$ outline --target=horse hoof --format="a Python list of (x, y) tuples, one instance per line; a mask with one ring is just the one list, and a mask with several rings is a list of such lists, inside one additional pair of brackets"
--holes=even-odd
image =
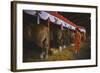
[(63, 47), (64, 48), (66, 48), (65, 44)]
[(44, 58), (43, 55), (40, 55), (40, 59), (43, 59)]
[(48, 56), (46, 54), (45, 59), (48, 59)]
[(61, 46), (60, 45), (59, 50), (61, 53), (63, 48)]
[(45, 54), (45, 52), (42, 52), (40, 55), (40, 59), (43, 59)]

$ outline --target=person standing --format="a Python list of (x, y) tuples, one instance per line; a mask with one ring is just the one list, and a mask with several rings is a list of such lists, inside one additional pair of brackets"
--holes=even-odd
[(74, 37), (75, 41), (75, 53), (78, 54), (80, 50), (80, 49), (81, 38), (79, 28), (76, 28), (75, 35), (75, 39)]

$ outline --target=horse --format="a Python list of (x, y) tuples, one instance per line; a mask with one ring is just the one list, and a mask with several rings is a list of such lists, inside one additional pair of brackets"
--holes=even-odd
[[(63, 47), (64, 37), (63, 30), (60, 29), (60, 26), (59, 26), (52, 24), (51, 23), (50, 30), (50, 38), (51, 42), (50, 40), (51, 46), (51, 48), (56, 48), (57, 50), (61, 51)], [(57, 49), (57, 48), (58, 48), (59, 49)]]
[(59, 40), (58, 41), (60, 45), (59, 49), (60, 47), (60, 51), (61, 50), (65, 48), (69, 45), (73, 43), (73, 40), (74, 36), (73, 31), (70, 30), (66, 28), (63, 28), (63, 30), (59, 30), (59, 34), (58, 37), (59, 35)]
[(43, 24), (35, 24), (29, 23), (31, 24), (24, 24), (23, 29), (23, 35), (25, 39), (25, 40), (33, 42), (33, 44), (35, 44), (42, 49), (42, 51), (40, 55), (40, 57), (41, 59), (46, 58), (48, 58), (48, 40), (49, 42), (48, 35), (48, 27)]

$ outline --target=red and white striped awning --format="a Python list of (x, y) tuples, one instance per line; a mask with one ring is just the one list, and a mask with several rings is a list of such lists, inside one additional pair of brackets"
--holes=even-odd
[[(38, 13), (39, 17), (44, 20), (46, 20), (50, 19), (50, 22), (55, 23), (53, 24), (61, 25), (66, 28), (73, 30), (76, 30), (74, 29), (79, 28), (80, 32), (85, 32), (86, 34), (86, 30), (83, 28), (78, 27), (78, 26), (66, 18), (56, 12), (51, 12), (41, 11), (39, 12)], [(36, 15), (37, 11), (31, 10), (25, 10), (25, 12), (31, 15)]]

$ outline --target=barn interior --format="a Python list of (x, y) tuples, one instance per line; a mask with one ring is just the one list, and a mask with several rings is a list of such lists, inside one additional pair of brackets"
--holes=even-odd
[[(91, 57), (91, 43), (90, 45), (91, 41), (90, 42), (91, 38), (91, 18), (90, 20), (91, 14), (87, 13), (83, 13), (67, 12), (58, 12), (59, 14), (68, 19), (72, 22), (76, 24), (78, 26), (84, 27), (86, 30), (86, 40), (84, 44), (82, 41), (80, 51), (78, 55), (77, 56), (74, 52), (74, 48), (75, 47), (71, 46), (71, 44), (73, 40), (73, 39), (70, 38), (72, 37), (67, 37), (69, 38), (65, 40), (67, 40), (67, 45), (66, 50), (65, 48), (62, 52), (58, 52), (52, 55), (53, 54), (49, 54), (49, 55), (48, 59), (40, 59), (39, 56), (40, 52), (41, 54), (42, 49), (33, 42), (31, 41), (27, 41), (25, 38), (25, 36), (23, 36), (23, 62), (31, 62), (46, 61), (52, 61), (67, 60), (73, 60), (86, 59), (90, 59)], [(50, 48), (54, 48), (54, 49), (58, 48), (57, 42), (56, 39), (57, 36), (55, 35), (57, 31), (57, 28), (60, 29), (60, 26), (57, 25), (50, 22), (50, 32), (53, 31), (52, 33), (54, 34), (53, 37), (53, 39), (51, 33), (50, 34)], [(32, 23), (35, 28), (36, 25), (40, 25), (38, 24), (37, 23), (37, 16), (35, 16), (28, 14), (24, 12), (26, 10), (23, 10), (23, 28), (24, 30), (24, 26), (30, 24), (28, 23)], [(47, 21), (45, 20), (39, 19), (39, 23), (45, 25), (43, 26), (48, 26), (47, 23)], [(64, 30), (66, 30), (71, 34), (72, 32), (73, 31), (67, 28), (64, 28)], [(24, 34), (24, 31), (23, 32)]]

